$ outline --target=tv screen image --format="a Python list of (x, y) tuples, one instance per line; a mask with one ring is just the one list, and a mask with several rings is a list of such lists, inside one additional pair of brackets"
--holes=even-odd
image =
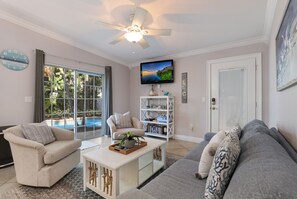
[(172, 83), (174, 80), (174, 75), (173, 60), (164, 60), (162, 61), (161, 61), (141, 63), (141, 84), (153, 84), (168, 83)]

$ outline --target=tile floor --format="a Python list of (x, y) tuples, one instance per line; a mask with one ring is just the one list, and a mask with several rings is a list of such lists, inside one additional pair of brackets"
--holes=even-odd
[[(171, 155), (177, 159), (181, 158), (184, 156), (198, 144), (196, 143), (190, 142), (172, 139), (168, 142), (167, 147), (167, 153)], [(15, 175), (14, 166), (10, 166), (5, 168), (0, 169), (0, 199), (1, 199), (2, 192), (3, 193), (12, 188), (16, 186), (17, 186), (16, 178)], [(86, 149), (88, 146), (88, 145), (92, 147), (88, 149), (87, 149), (82, 150), (82, 153), (93, 149), (97, 146), (95, 146), (90, 143), (94, 143), (102, 146), (106, 146), (110, 144), (110, 138), (104, 137), (99, 137), (101, 138), (96, 138), (88, 141), (87, 143), (83, 143), (83, 145)]]

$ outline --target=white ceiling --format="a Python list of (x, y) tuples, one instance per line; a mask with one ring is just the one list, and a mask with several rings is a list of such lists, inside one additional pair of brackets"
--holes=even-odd
[[(173, 55), (186, 54), (190, 52), (198, 52), (202, 50), (235, 43), (244, 43), (264, 41), (268, 37), (270, 25), (273, 17), (275, 0), (156, 0), (47, 0), (0, 0), (0, 17), (62, 41), (121, 63), (125, 65), (130, 65), (144, 60)], [(149, 14), (143, 26), (151, 29), (168, 28), (172, 29), (172, 36), (158, 36), (154, 37), (148, 36), (144, 36), (151, 46), (147, 49), (143, 49), (137, 44), (130, 43), (126, 41), (113, 45), (107, 44), (120, 34), (120, 31), (105, 28), (95, 21), (99, 20), (111, 23), (126, 26), (130, 25), (129, 15), (134, 13), (136, 6), (139, 6), (147, 10)]]

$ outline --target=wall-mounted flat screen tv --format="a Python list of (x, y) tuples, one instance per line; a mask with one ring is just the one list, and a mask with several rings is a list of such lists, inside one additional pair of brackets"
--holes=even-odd
[(148, 62), (142, 63), (140, 64), (140, 68), (141, 84), (154, 84), (169, 83), (173, 83), (174, 81), (174, 71), (173, 60), (161, 60), (163, 61)]

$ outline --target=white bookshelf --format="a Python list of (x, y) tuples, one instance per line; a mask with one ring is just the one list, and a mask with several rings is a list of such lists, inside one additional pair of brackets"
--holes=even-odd
[(165, 138), (168, 142), (169, 138), (173, 138), (174, 132), (174, 97), (172, 96), (141, 96), (140, 99), (140, 120), (143, 124), (144, 125), (145, 133), (147, 136), (152, 136), (161, 138)]

